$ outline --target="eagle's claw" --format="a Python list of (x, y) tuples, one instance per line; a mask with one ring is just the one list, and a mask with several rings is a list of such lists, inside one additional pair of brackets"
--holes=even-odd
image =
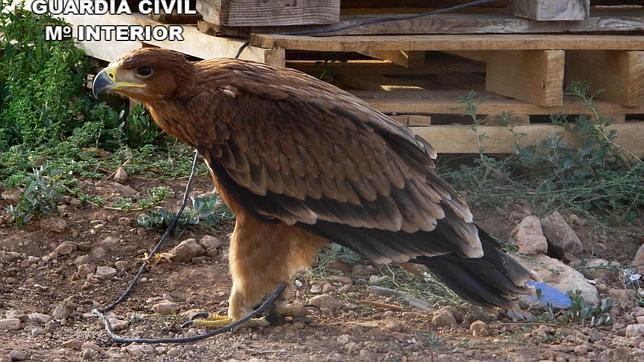
[[(190, 320), (181, 325), (183, 328), (190, 327), (199, 327), (211, 329), (219, 328), (224, 327), (234, 322), (232, 318), (222, 315), (210, 314), (203, 312), (199, 312), (192, 315)], [(253, 318), (244, 324), (243, 328), (244, 327), (267, 326), (271, 324), (264, 318)]]

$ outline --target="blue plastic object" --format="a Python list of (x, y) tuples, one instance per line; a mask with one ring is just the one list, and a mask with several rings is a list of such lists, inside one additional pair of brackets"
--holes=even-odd
[(535, 296), (528, 296), (527, 298), (529, 302), (537, 304), (544, 306), (550, 305), (555, 308), (564, 309), (571, 307), (572, 301), (569, 295), (545, 283), (533, 281), (532, 280), (527, 283), (530, 287), (540, 290), (540, 299)]

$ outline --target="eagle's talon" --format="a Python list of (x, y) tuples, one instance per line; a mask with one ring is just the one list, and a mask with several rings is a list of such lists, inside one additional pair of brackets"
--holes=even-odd
[(311, 309), (315, 309), (318, 311), (320, 309), (312, 305), (304, 305), (304, 306), (293, 304), (281, 304), (276, 305), (273, 313), (277, 316), (282, 317), (286, 317), (286, 316), (294, 318), (305, 318), (311, 314)]
[[(201, 314), (200, 314), (193, 319), (183, 324), (190, 327), (200, 327), (210, 329), (214, 329), (224, 327), (234, 322), (234, 320), (228, 316), (222, 315), (208, 314), (206, 318), (200, 318)], [(253, 318), (244, 324), (241, 328), (255, 327), (260, 326), (269, 326), (270, 324), (268, 320), (264, 318)]]
[(203, 319), (207, 319), (210, 315), (210, 312), (200, 311), (198, 312), (192, 313), (190, 316), (190, 321), (192, 321), (199, 318)]

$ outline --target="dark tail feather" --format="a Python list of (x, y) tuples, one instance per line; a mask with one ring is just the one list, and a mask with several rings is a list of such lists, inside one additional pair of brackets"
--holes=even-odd
[(513, 309), (517, 306), (509, 298), (516, 294), (528, 292), (525, 284), (528, 280), (534, 278), (531, 272), (529, 271), (510, 256), (504, 253), (496, 241), (481, 229), (479, 229), (479, 235), (485, 256), (478, 258), (465, 258), (454, 255), (445, 255), (433, 257), (419, 257), (414, 261), (425, 265), (450, 288), (462, 298), (476, 305), (487, 307), (499, 307)]

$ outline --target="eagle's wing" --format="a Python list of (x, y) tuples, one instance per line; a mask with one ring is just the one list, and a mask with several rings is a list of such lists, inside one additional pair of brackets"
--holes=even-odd
[(203, 92), (189, 101), (188, 107), (202, 124), (200, 150), (206, 156), (225, 191), (247, 210), (262, 218), (300, 225), (331, 240), (348, 246), (377, 262), (405, 262), (420, 256), (432, 256), (452, 253), (467, 257), (480, 257), (483, 253), (476, 226), (465, 202), (435, 172), (432, 159), (436, 155), (430, 145), (405, 128), (357, 98), (326, 83), (295, 71), (270, 69), (258, 64), (232, 61), (225, 72), (220, 69), (208, 82), (221, 86)]

